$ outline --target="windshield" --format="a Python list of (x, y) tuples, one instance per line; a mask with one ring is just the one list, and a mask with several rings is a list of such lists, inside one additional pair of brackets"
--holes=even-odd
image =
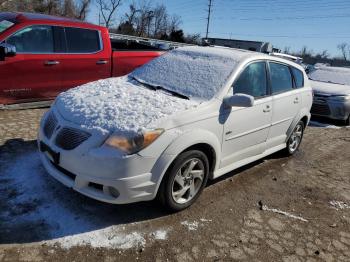
[(1, 33), (7, 29), (14, 25), (14, 23), (7, 20), (1, 20), (0, 23), (0, 33)]
[(167, 53), (132, 72), (130, 76), (144, 83), (156, 87), (160, 87), (174, 93), (187, 97), (192, 100), (196, 100), (203, 101), (212, 99), (223, 87), (237, 64), (242, 54), (228, 49), (208, 47), (187, 47), (177, 49)]

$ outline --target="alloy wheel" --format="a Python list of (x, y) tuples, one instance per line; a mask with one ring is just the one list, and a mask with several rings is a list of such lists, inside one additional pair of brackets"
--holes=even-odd
[(198, 158), (191, 158), (184, 163), (178, 170), (176, 174), (172, 183), (172, 197), (175, 202), (179, 204), (184, 204), (192, 200), (199, 192), (204, 180), (205, 171), (205, 167), (203, 161)]

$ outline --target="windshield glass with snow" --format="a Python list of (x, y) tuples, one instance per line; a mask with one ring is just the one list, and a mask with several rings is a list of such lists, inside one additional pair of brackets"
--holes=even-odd
[(228, 49), (215, 48), (211, 47), (187, 47), (177, 49), (166, 54), (137, 69), (131, 73), (131, 77), (133, 77), (139, 81), (155, 87), (161, 87), (170, 91), (175, 92), (192, 100), (206, 101), (212, 99), (224, 85), (240, 59), (241, 54)]
[(6, 20), (1, 20), (0, 23), (0, 33), (1, 33), (7, 29), (14, 25), (15, 24), (11, 22)]

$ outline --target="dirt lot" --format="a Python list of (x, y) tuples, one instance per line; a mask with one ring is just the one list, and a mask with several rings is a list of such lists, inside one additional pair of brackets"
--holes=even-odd
[(255, 261), (350, 261), (350, 128), (335, 129), (314, 127), (308, 127), (300, 150), (294, 157), (286, 158), (275, 155), (227, 175), (221, 179), (211, 182), (193, 207), (176, 214), (167, 214), (154, 202), (120, 206), (104, 204), (87, 198), (66, 188), (48, 176), (41, 166), (36, 151), (36, 130), (40, 117), (45, 110), (0, 111), (0, 261), (95, 261), (134, 261), (138, 259), (144, 261), (226, 261), (238, 260)]

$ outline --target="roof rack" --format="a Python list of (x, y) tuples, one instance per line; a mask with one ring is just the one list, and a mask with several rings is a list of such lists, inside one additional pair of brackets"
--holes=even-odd
[(164, 49), (172, 49), (180, 47), (189, 46), (195, 46), (192, 44), (188, 44), (184, 43), (161, 40), (143, 37), (139, 37), (135, 36), (127, 35), (120, 34), (110, 33), (110, 38), (112, 39), (124, 41), (133, 41), (144, 44)]

